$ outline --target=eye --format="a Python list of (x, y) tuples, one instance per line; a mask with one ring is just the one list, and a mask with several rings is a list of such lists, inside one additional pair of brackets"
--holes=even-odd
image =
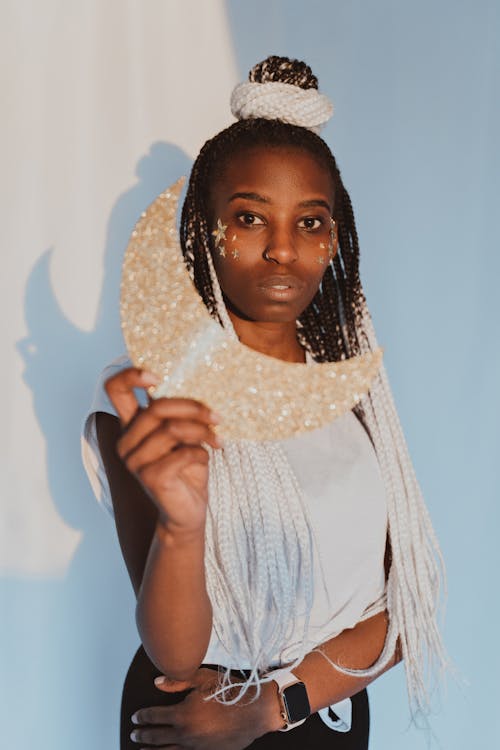
[(250, 212), (245, 212), (239, 214), (237, 218), (242, 223), (247, 226), (251, 226), (260, 225), (264, 224), (264, 221), (258, 216)]
[(323, 224), (323, 220), (319, 218), (315, 217), (305, 217), (299, 221), (299, 227), (308, 230), (316, 230), (321, 228)]

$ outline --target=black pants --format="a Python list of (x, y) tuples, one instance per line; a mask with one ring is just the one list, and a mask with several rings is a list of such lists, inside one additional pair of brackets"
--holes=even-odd
[[(317, 714), (313, 714), (305, 723), (289, 732), (272, 732), (254, 741), (249, 747), (253, 750), (310, 750), (326, 748), (333, 750), (368, 750), (369, 711), (367, 694), (365, 689), (352, 697), (352, 729), (344, 734), (328, 728)], [(154, 678), (161, 674), (150, 660), (141, 645), (136, 653), (126, 676), (123, 690), (121, 710), (120, 750), (137, 750), (140, 746), (129, 738), (134, 727), (130, 717), (138, 709), (151, 706), (170, 705), (181, 702), (187, 693), (168, 694), (160, 691), (154, 685)]]

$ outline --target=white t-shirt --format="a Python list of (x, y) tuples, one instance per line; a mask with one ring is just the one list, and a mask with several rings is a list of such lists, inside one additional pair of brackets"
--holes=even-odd
[[(353, 627), (360, 621), (385, 609), (385, 583), (384, 560), (387, 529), (387, 509), (385, 492), (375, 452), (366, 431), (353, 412), (349, 412), (321, 428), (279, 441), (301, 486), (315, 541), (314, 553), (314, 595), (309, 632), (316, 646), (335, 636), (345, 629)], [(82, 439), (83, 461), (96, 497), (112, 515), (113, 511), (107, 478), (98, 447), (94, 414), (99, 411), (116, 414), (103, 388), (104, 381), (120, 370), (132, 364), (125, 354), (105, 369), (99, 379), (89, 414), (85, 421)], [(237, 655), (229, 656), (213, 630), (204, 662), (243, 669), (251, 666), (239, 661)], [(137, 395), (145, 406), (144, 392), (138, 391)], [(288, 653), (290, 661), (293, 657), (293, 647)]]

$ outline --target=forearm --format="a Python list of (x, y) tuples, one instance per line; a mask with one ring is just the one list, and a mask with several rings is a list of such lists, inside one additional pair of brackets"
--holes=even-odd
[(189, 679), (201, 664), (209, 643), (212, 624), (212, 611), (206, 588), (204, 561), (204, 530), (188, 534), (172, 534), (167, 527), (159, 523), (154, 534), (137, 600), (136, 618), (140, 636), (147, 653), (160, 670), (169, 678), (179, 680)]
[[(304, 659), (299, 666), (293, 670), (295, 675), (303, 681), (306, 686), (312, 713), (342, 700), (355, 694), (363, 689), (377, 677), (398, 662), (400, 657), (396, 654), (386, 667), (374, 676), (366, 677), (347, 675), (334, 668), (321, 653), (312, 650)], [(354, 628), (344, 631), (334, 638), (322, 644), (318, 649), (334, 663), (346, 668), (365, 669), (375, 663), (383, 648), (387, 631), (387, 614), (383, 612), (357, 624)], [(275, 731), (283, 725), (279, 714), (280, 706), (275, 683), (270, 683), (263, 692), (263, 699), (266, 705), (267, 731)]]
[[(337, 636), (318, 647), (334, 664), (353, 669), (366, 669), (376, 662), (383, 648), (387, 631), (387, 614), (382, 612), (358, 624), (353, 628), (344, 631)], [(302, 679), (307, 688), (312, 712), (342, 700), (355, 694), (372, 682), (379, 674), (368, 677), (348, 675), (335, 669), (320, 652), (314, 651), (307, 655), (303, 661), (293, 672)], [(381, 671), (385, 671), (395, 664), (397, 660), (395, 654), (393, 660)]]

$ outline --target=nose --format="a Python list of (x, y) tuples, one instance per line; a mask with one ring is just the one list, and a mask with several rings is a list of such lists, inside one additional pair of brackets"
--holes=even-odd
[(294, 241), (290, 233), (286, 227), (282, 226), (275, 226), (272, 230), (268, 237), (268, 243), (265, 248), (263, 254), (264, 259), (268, 261), (272, 261), (278, 264), (288, 264), (294, 262), (298, 256)]

